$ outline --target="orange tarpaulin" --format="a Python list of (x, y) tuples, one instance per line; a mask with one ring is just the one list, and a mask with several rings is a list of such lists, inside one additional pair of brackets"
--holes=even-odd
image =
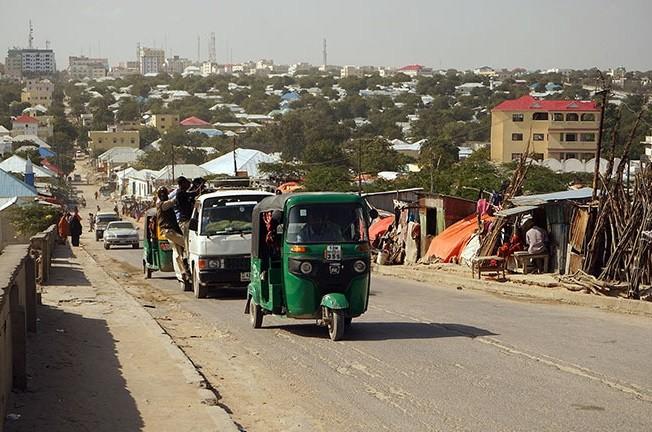
[[(478, 227), (476, 214), (469, 216), (450, 226), (434, 238), (430, 244), (426, 257), (430, 259), (437, 258), (443, 262), (449, 262), (456, 261), (464, 248)], [(485, 221), (491, 221), (493, 218), (485, 214), (482, 218)]]
[(389, 216), (376, 221), (370, 226), (369, 231), (369, 236), (372, 244), (377, 238), (382, 236), (387, 231), (389, 227), (394, 221), (394, 216)]

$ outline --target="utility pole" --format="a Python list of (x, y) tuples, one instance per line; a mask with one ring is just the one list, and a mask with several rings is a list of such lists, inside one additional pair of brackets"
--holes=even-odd
[(362, 140), (360, 140), (358, 146), (358, 195), (361, 196), (362, 194)]
[(171, 147), (172, 161), (171, 169), (172, 179), (170, 180), (174, 181), (175, 177), (175, 148), (174, 143), (171, 143)]
[(237, 167), (236, 148), (236, 138), (234, 135), (232, 142), (233, 140), (233, 152), (232, 150), (233, 156), (234, 172), (234, 176), (237, 176)]
[(601, 115), (599, 125), (598, 137), (595, 158), (594, 174), (592, 186), (593, 189), (592, 194), (592, 201), (596, 200), (597, 194), (598, 184), (601, 154), (604, 120), (606, 107), (608, 100), (610, 89), (606, 82), (606, 80), (602, 75), (603, 86), (603, 90), (600, 92), (602, 96), (601, 111)]

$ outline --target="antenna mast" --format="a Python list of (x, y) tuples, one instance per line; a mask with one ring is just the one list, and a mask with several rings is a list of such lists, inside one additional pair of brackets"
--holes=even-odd
[(323, 40), (323, 62), (324, 70), (328, 69), (327, 68), (328, 63), (327, 60), (327, 41), (325, 37)]
[(29, 28), (28, 45), (29, 49), (32, 49), (33, 47), (33, 40), (34, 42), (33, 33), (33, 29), (32, 22), (33, 21), (29, 20)]
[(210, 36), (209, 49), (209, 62), (213, 63), (217, 63), (216, 48), (216, 42), (215, 33), (211, 32)]

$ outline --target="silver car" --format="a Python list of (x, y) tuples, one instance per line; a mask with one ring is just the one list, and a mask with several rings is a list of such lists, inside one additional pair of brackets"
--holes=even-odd
[(139, 234), (137, 229), (132, 222), (125, 221), (112, 221), (114, 222), (109, 222), (103, 234), (104, 249), (108, 249), (112, 246), (117, 245), (132, 245), (132, 248), (137, 249), (139, 248)]

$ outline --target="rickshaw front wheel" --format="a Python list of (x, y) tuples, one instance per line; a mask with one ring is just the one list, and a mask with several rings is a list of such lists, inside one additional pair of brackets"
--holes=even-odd
[(262, 327), (263, 318), (263, 314), (262, 307), (252, 301), (249, 309), (250, 311), (250, 320), (251, 324), (254, 329), (258, 329)]
[(344, 334), (345, 326), (345, 320), (344, 311), (340, 310), (335, 310), (329, 309), (328, 312), (329, 317), (328, 324), (328, 328), (330, 339), (334, 341), (338, 341), (342, 339)]
[(147, 262), (143, 261), (143, 267), (144, 275), (146, 279), (151, 279), (152, 274), (152, 270), (148, 268), (146, 263)]

